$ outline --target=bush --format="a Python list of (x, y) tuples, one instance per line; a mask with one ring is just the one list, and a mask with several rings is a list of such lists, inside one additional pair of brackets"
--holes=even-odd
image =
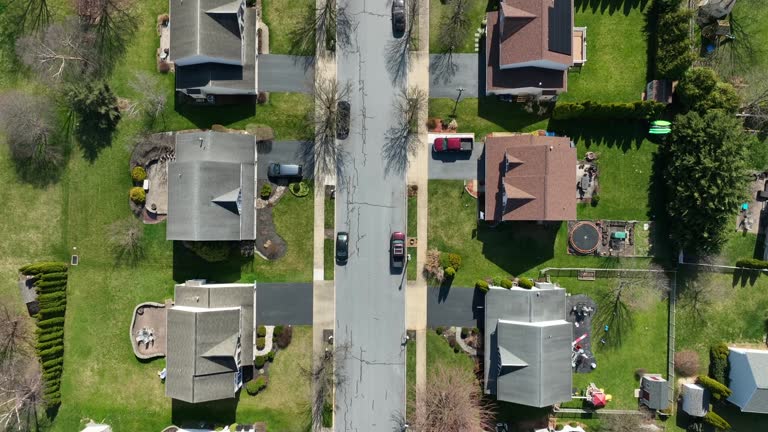
[(264, 325), (259, 325), (257, 328), (257, 337), (263, 338), (266, 334), (266, 329)]
[(716, 428), (716, 429), (725, 431), (731, 429), (731, 425), (724, 419), (713, 411), (709, 411), (703, 418), (704, 422), (709, 424)]
[(684, 109), (698, 112), (702, 115), (713, 109), (721, 109), (728, 113), (734, 113), (738, 110), (740, 103), (739, 95), (731, 84), (721, 82), (715, 71), (706, 67), (692, 67), (685, 74), (677, 86), (676, 93)]
[(66, 280), (68, 275), (66, 271), (62, 272), (44, 273), (40, 275), (39, 276), (39, 280), (42, 281), (47, 281)]
[(501, 282), (502, 278), (500, 277), (493, 277), (492, 280), (491, 285), (494, 286), (501, 286)]
[(246, 391), (249, 395), (253, 396), (257, 394), (267, 386), (267, 381), (265, 376), (260, 376), (250, 381), (246, 385)]
[(453, 349), (454, 353), (457, 354), (461, 351), (461, 348), (457, 345), (458, 346), (454, 346)]
[(285, 327), (281, 325), (277, 325), (276, 327), (275, 325), (273, 332), (273, 336), (278, 337), (283, 333), (284, 328)]
[(56, 357), (63, 355), (63, 346), (54, 346), (47, 349), (37, 351), (38, 356), (42, 359), (46, 359)]
[(698, 373), (699, 367), (699, 361), (698, 354), (694, 351), (687, 350), (676, 352), (674, 356), (674, 366), (679, 375), (686, 377), (694, 376)]
[(591, 206), (595, 207), (599, 204), (600, 198), (599, 194), (595, 193), (591, 196), (590, 202)]
[(24, 266), (19, 269), (19, 272), (25, 275), (37, 275), (45, 273), (55, 273), (66, 272), (68, 269), (67, 264), (59, 262), (37, 262), (39, 263), (29, 264)]
[(146, 200), (146, 193), (142, 187), (137, 187), (130, 188), (130, 193), (129, 195), (132, 202), (139, 204), (144, 204)]
[(715, 380), (722, 383), (727, 383), (729, 363), (728, 360), (729, 350), (726, 344), (722, 342), (710, 346), (709, 355), (710, 359), (709, 370), (709, 376)]
[(634, 373), (635, 379), (639, 381), (647, 372), (648, 371), (644, 368), (637, 368)]
[(462, 327), (461, 332), (461, 334), (460, 332), (462, 338), (467, 338), (469, 335), (469, 331), (466, 327)]
[(310, 190), (307, 184), (303, 182), (292, 183), (288, 186), (291, 193), (295, 196), (300, 197), (304, 197), (308, 195)]
[(448, 253), (448, 259), (450, 267), (452, 267), (457, 271), (459, 270), (462, 264), (462, 259), (460, 255), (454, 253), (450, 253), (449, 255)]
[(261, 199), (266, 200), (268, 200), (272, 193), (272, 187), (268, 182), (261, 187), (260, 194)]
[(689, 23), (692, 13), (689, 9), (670, 9), (667, 13), (661, 13), (659, 17), (658, 26), (659, 31), (654, 32), (657, 39), (657, 46), (655, 58), (656, 77), (662, 79), (679, 80), (691, 66), (696, 57), (691, 51), (689, 36)]
[(268, 96), (266, 92), (259, 92), (257, 96), (257, 103), (262, 105), (266, 103), (268, 100)]
[(226, 133), (228, 132), (228, 129), (224, 126), (220, 124), (214, 124), (211, 126), (211, 130), (215, 132), (219, 132)]
[(525, 289), (530, 289), (534, 287), (534, 283), (531, 279), (524, 277), (520, 277), (518, 281), (518, 286)]
[(260, 350), (264, 349), (265, 345), (265, 338), (263, 337), (258, 337), (256, 341), (256, 346), (258, 350)]
[(456, 337), (454, 334), (450, 334), (447, 338), (447, 341), (450, 347), (452, 348), (456, 347), (457, 343), (456, 341)]
[(658, 117), (664, 110), (665, 104), (654, 101), (639, 101), (628, 103), (603, 103), (588, 101), (583, 102), (563, 103), (557, 103), (552, 114), (552, 119), (560, 120), (647, 120)]
[(768, 269), (768, 261), (761, 260), (752, 258), (748, 258), (744, 259), (738, 259), (735, 265), (737, 267), (752, 269)]
[(444, 277), (444, 273), (442, 264), (441, 253), (436, 249), (429, 249), (427, 252), (423, 272), (426, 278), (438, 282), (442, 282)]
[(66, 280), (57, 280), (45, 281), (41, 279), (34, 282), (34, 286), (37, 288), (37, 292), (52, 292), (64, 290), (66, 286)]
[(456, 273), (456, 270), (452, 267), (448, 266), (450, 267), (445, 268), (444, 272), (444, 276), (449, 279), (453, 279)]
[(488, 292), (489, 288), (489, 283), (484, 280), (481, 279), (476, 281), (475, 286), (478, 289), (483, 292)]
[(439, 326), (435, 329), (436, 333), (436, 334), (441, 335), (443, 334), (445, 330), (444, 327), (440, 326)]
[(63, 326), (64, 322), (64, 318), (62, 317), (57, 317), (55, 318), (48, 319), (46, 320), (42, 320), (37, 323), (38, 327), (42, 329), (48, 328), (56, 326)]
[(256, 369), (260, 369), (264, 366), (268, 359), (268, 357), (266, 356), (256, 356), (254, 359), (254, 366)]
[(287, 348), (290, 344), (292, 340), (292, 335), (293, 331), (291, 326), (286, 326), (280, 335), (277, 339), (277, 346), (282, 349)]
[(131, 174), (132, 180), (137, 183), (142, 182), (147, 178), (147, 174), (144, 168), (140, 166), (137, 166), (132, 169)]
[(267, 354), (267, 359), (270, 363), (274, 361), (275, 355), (275, 350), (271, 351)]
[(728, 397), (732, 394), (731, 390), (723, 384), (713, 379), (702, 375), (697, 376), (697, 383), (710, 390), (711, 394), (715, 399), (720, 400), (724, 399)]
[(64, 334), (63, 330), (59, 330), (57, 331), (53, 331), (53, 332), (40, 335), (37, 339), (38, 343), (46, 342), (47, 341), (58, 339), (62, 339)]
[(513, 285), (513, 282), (509, 279), (503, 278), (505, 279), (500, 280), (501, 284), (500, 286), (507, 289), (511, 289)]
[(220, 262), (228, 259), (231, 251), (231, 243), (220, 241), (201, 241), (195, 242), (189, 241), (191, 242), (184, 242), (184, 245), (198, 256), (208, 262)]

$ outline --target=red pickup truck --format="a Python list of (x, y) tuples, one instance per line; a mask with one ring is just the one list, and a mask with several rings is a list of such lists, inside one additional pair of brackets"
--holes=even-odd
[(469, 137), (456, 137), (452, 138), (448, 137), (441, 137), (435, 139), (433, 143), (433, 152), (447, 152), (468, 151), (472, 151), (473, 147), (473, 138)]

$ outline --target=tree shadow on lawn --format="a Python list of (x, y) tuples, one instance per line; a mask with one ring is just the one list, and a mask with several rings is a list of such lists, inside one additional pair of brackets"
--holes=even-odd
[(670, 239), (669, 220), (667, 209), (667, 199), (666, 184), (663, 174), (667, 165), (667, 157), (663, 151), (657, 151), (652, 158), (652, 173), (648, 186), (649, 208), (648, 219), (653, 221), (653, 227), (651, 231), (651, 236), (649, 254), (653, 257), (653, 261), (657, 264), (667, 267), (673, 265), (673, 259), (677, 257), (674, 252), (673, 245)]
[(191, 122), (197, 127), (201, 129), (210, 129), (212, 125), (216, 124), (225, 125), (230, 125), (239, 121), (253, 117), (256, 113), (256, 105), (255, 100), (249, 102), (247, 98), (242, 98), (241, 103), (237, 103), (222, 105), (213, 105), (209, 106), (203, 105), (196, 105), (185, 101), (183, 96), (176, 94), (174, 108), (177, 113)]
[(538, 113), (526, 111), (524, 104), (507, 102), (501, 101), (497, 96), (483, 96), (478, 98), (478, 117), (482, 118), (497, 125), (502, 129), (506, 131), (521, 131), (536, 123), (543, 121), (551, 114), (551, 109), (545, 110), (540, 116)]
[(237, 405), (240, 397), (240, 392), (236, 398), (219, 400), (215, 401), (194, 404), (185, 402), (180, 400), (172, 399), (172, 423), (182, 428), (199, 427), (206, 425), (212, 429), (216, 426), (226, 425), (230, 425), (235, 422)]
[(556, 238), (563, 222), (539, 224), (535, 222), (504, 222), (495, 227), (479, 221), (477, 231), (477, 239), (483, 243), (482, 252), (485, 258), (497, 265), (513, 276), (518, 276), (553, 258)]
[(616, 120), (606, 121), (572, 120), (557, 120), (551, 119), (548, 124), (548, 130), (570, 138), (575, 142), (589, 148), (593, 145), (600, 145), (620, 148), (625, 152), (635, 149), (640, 149), (647, 136), (647, 123), (643, 121), (628, 121)]
[(187, 280), (194, 279), (205, 279), (210, 282), (215, 282), (226, 283), (239, 281), (241, 277), (241, 267), (245, 260), (239, 254), (239, 248), (232, 248), (229, 258), (221, 262), (212, 263), (204, 260), (184, 246), (181, 241), (173, 241), (173, 279), (177, 282), (182, 283)]
[(589, 9), (594, 13), (600, 12), (602, 14), (607, 11), (612, 16), (616, 11), (620, 11), (625, 15), (629, 15), (635, 8), (644, 11), (650, 0), (574, 0), (574, 11), (585, 11)]

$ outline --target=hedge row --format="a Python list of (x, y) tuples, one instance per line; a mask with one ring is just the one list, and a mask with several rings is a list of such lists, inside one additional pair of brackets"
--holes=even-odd
[(61, 403), (60, 385), (61, 374), (63, 370), (64, 336), (64, 316), (66, 312), (66, 299), (67, 267), (66, 263), (50, 262), (40, 262), (21, 267), (20, 272), (27, 275), (34, 275), (37, 279), (34, 284), (38, 295), (37, 299), (40, 306), (37, 316), (36, 345), (36, 351), (42, 363), (43, 379), (45, 384), (44, 397), (49, 407), (53, 407)]
[(739, 267), (753, 269), (768, 269), (768, 261), (761, 260), (752, 258), (746, 259), (741, 259), (736, 262), (736, 267)]
[(728, 360), (729, 350), (726, 344), (722, 342), (710, 346), (710, 351), (709, 376), (720, 383), (727, 383), (729, 368), (729, 364)]
[(591, 120), (647, 120), (655, 118), (659, 116), (665, 108), (665, 104), (654, 101), (639, 101), (628, 103), (603, 103), (588, 101), (583, 102), (559, 103), (555, 107), (552, 115), (552, 119), (559, 120), (584, 119)]
[(709, 411), (703, 418), (704, 422), (709, 424), (718, 430), (731, 430), (731, 425), (727, 421), (713, 411)]
[(715, 399), (720, 400), (724, 399), (728, 397), (732, 394), (731, 390), (723, 384), (709, 377), (702, 375), (697, 376), (697, 383), (710, 390), (710, 391)]
[(21, 267), (19, 270), (20, 273), (27, 275), (38, 275), (44, 273), (55, 273), (66, 272), (68, 269), (67, 264), (59, 262), (40, 262), (38, 263), (31, 264)]

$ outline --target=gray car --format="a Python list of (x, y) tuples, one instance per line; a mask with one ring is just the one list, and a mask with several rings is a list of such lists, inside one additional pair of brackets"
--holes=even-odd
[(280, 178), (300, 178), (303, 176), (303, 172), (302, 165), (296, 164), (292, 164), (270, 163), (267, 171), (269, 177)]

